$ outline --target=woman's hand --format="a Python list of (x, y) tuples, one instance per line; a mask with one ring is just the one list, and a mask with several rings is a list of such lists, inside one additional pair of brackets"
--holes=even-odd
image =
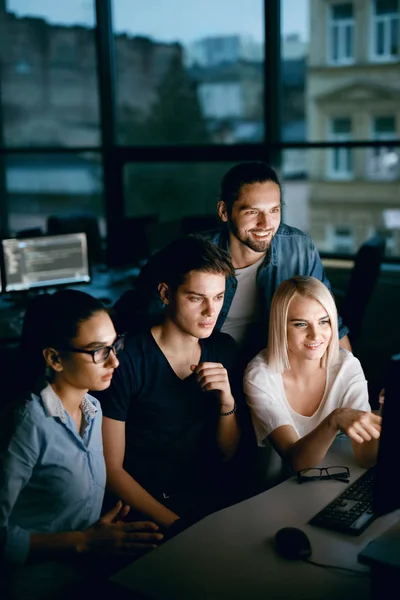
[(159, 528), (154, 522), (134, 522), (124, 523), (120, 519), (127, 515), (127, 510), (119, 501), (116, 506), (102, 517), (93, 525), (82, 533), (81, 543), (78, 544), (77, 552), (84, 553), (117, 554), (124, 555), (157, 547), (158, 543), (163, 539), (163, 535), (157, 532)]
[(337, 408), (330, 414), (332, 426), (337, 430), (341, 431), (349, 436), (354, 441), (361, 444), (372, 439), (378, 439), (380, 435), (382, 418), (378, 415), (368, 412), (347, 408)]
[(204, 362), (197, 366), (192, 364), (191, 368), (194, 373), (195, 372), (197, 381), (203, 391), (212, 391), (217, 393), (221, 407), (227, 412), (233, 409), (235, 402), (232, 394), (227, 371), (221, 363)]

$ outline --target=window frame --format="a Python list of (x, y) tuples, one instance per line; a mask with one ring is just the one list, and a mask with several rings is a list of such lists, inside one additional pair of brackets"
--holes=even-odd
[[(327, 247), (326, 251), (331, 253), (340, 254), (355, 254), (356, 238), (355, 233), (353, 228), (349, 227), (349, 234), (346, 236), (339, 234), (337, 230), (346, 226), (334, 224), (325, 224), (325, 238), (327, 241), (326, 245)], [(343, 245), (340, 249), (340, 238), (342, 238)], [(350, 248), (352, 249), (346, 252)]]
[[(336, 136), (334, 140), (328, 135), (321, 140), (307, 138), (303, 141), (283, 141), (281, 123), (281, 89), (282, 85), (281, 68), (281, 28), (280, 24), (281, 0), (263, 0), (265, 36), (263, 66), (264, 88), (264, 133), (262, 142), (229, 144), (195, 145), (141, 146), (137, 145), (123, 146), (116, 142), (116, 112), (115, 99), (116, 75), (111, 0), (93, 0), (97, 12), (94, 25), (96, 42), (97, 73), (99, 92), (100, 114), (99, 127), (102, 139), (95, 146), (81, 147), (14, 147), (6, 146), (3, 139), (0, 114), (0, 202), (0, 228), (7, 232), (9, 207), (1, 164), (8, 154), (73, 153), (80, 154), (86, 152), (101, 154), (104, 189), (104, 213), (107, 224), (126, 216), (126, 207), (124, 185), (124, 167), (127, 163), (185, 161), (190, 169), (191, 164), (197, 162), (239, 162), (245, 160), (263, 160), (280, 169), (283, 151), (305, 151), (315, 149), (323, 150), (326, 154), (323, 164), (322, 175), (333, 181), (348, 181), (358, 176), (359, 164), (356, 160), (357, 149), (400, 147), (400, 135), (395, 141), (366, 140)], [(337, 177), (327, 173), (329, 151), (340, 148), (353, 155), (351, 166), (351, 177)], [(329, 46), (321, 47), (323, 66), (346, 66), (357, 62), (357, 12), (353, 1), (352, 59), (345, 64), (326, 61), (329, 56)], [(329, 18), (329, 12), (322, 12), (340, 0), (326, 0), (320, 14), (324, 18)], [(326, 35), (325, 42), (329, 42), (329, 19), (326, 23)], [(389, 259), (400, 264), (400, 255)], [(368, 9), (365, 16), (368, 23)]]
[[(398, 12), (382, 15), (377, 15), (376, 8), (377, 0), (370, 0), (370, 41), (371, 45), (370, 52), (370, 57), (373, 62), (379, 63), (396, 62), (400, 60), (400, 2), (397, 0), (398, 4)], [(397, 20), (397, 54), (390, 54), (391, 28), (391, 24), (392, 20)], [(383, 23), (384, 33), (384, 42), (385, 52), (381, 55), (377, 53), (378, 35), (377, 31), (379, 22)], [(389, 52), (385, 51), (389, 48)]]
[[(335, 146), (330, 148), (327, 154), (327, 162), (326, 175), (329, 180), (344, 181), (348, 181), (354, 179), (354, 170), (352, 149), (347, 146)], [(335, 116), (330, 116), (328, 122), (328, 141), (337, 143), (343, 143), (347, 144), (352, 141), (352, 116), (347, 117)], [(334, 122), (339, 119), (349, 119), (350, 127), (349, 133), (336, 133), (334, 130)], [(336, 155), (339, 155), (339, 161), (351, 163), (351, 170), (335, 169)]]
[[(327, 12), (326, 16), (327, 22), (327, 33), (326, 37), (327, 45), (327, 64), (331, 66), (343, 66), (355, 64), (356, 25), (356, 20), (354, 14), (354, 2), (345, 3), (353, 6), (353, 14), (352, 18), (342, 19), (333, 19), (333, 11), (334, 7), (340, 5), (336, 1), (327, 5)], [(346, 29), (350, 27), (351, 34), (352, 56), (342, 56), (340, 50), (346, 47)], [(335, 27), (338, 31), (338, 47), (337, 51), (338, 57), (337, 59), (334, 58), (333, 45), (334, 42), (333, 37)]]

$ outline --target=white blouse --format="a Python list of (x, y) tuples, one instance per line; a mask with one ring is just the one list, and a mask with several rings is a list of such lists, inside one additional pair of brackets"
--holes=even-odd
[(371, 408), (369, 404), (367, 383), (360, 362), (347, 350), (340, 348), (338, 361), (328, 369), (325, 390), (321, 403), (312, 416), (303, 416), (292, 409), (286, 397), (282, 375), (271, 371), (267, 363), (265, 348), (248, 364), (244, 378), (244, 390), (251, 413), (258, 444), (262, 446), (266, 444), (266, 438), (277, 428), (284, 425), (289, 425), (293, 427), (301, 438), (317, 427), (331, 412), (337, 408), (345, 407), (370, 412)]

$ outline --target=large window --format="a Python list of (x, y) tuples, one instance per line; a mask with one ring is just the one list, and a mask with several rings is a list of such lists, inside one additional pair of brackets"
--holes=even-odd
[(213, 226), (220, 179), (229, 166), (242, 161), (264, 159), (275, 164), (284, 180), (285, 220), (311, 234), (321, 252), (353, 252), (374, 232), (385, 231), (391, 256), (400, 256), (398, 216), (398, 187), (400, 179), (400, 116), (397, 85), (399, 78), (399, 0), (170, 0), (72, 0), (62, 3), (45, 0), (0, 0), (0, 48), (2, 65), (0, 83), (0, 228), (12, 234), (34, 229), (47, 230), (49, 217), (80, 213), (94, 218), (103, 236), (109, 235), (118, 248), (122, 221), (128, 219), (135, 237), (145, 233), (152, 249), (179, 232)]
[[(95, 40), (95, 13), (94, 0), (89, 0), (83, 3), (78, 0), (60, 3), (46, 1), (6, 0), (5, 7), (0, 5), (0, 56), (2, 60), (0, 76), (0, 137), (5, 148), (0, 157), (0, 196), (5, 191), (6, 199), (0, 213), (0, 228), (10, 235), (20, 235), (52, 233), (56, 222), (61, 234), (63, 228), (86, 231), (90, 240), (90, 257), (100, 261), (100, 235), (104, 236), (106, 231), (103, 191), (103, 174), (100, 147), (101, 141), (97, 62)], [(88, 147), (94, 147), (94, 152), (80, 151)]]
[(378, 60), (392, 60), (398, 58), (399, 54), (399, 19), (400, 7), (399, 0), (372, 0), (373, 7), (372, 11), (373, 49), (373, 57)]
[(263, 69), (264, 44), (262, 0), (206, 0), (191, 2), (184, 0), (156, 0), (152, 2), (113, 0), (113, 8), (117, 71), (117, 95), (118, 141), (123, 144), (154, 145), (183, 144), (227, 144), (261, 142), (264, 136), (264, 100)]
[(0, 77), (0, 88), (3, 118), (3, 135), (6, 146), (66, 146), (73, 147), (98, 145), (100, 140), (98, 87), (94, 28), (95, 21), (94, 0), (83, 3), (78, 0), (70, 0), (66, 3), (19, 0), (7, 0), (5, 13), (0, 15), (2, 22), (2, 34), (0, 38), (0, 55), (3, 59)]
[(54, 217), (80, 217), (97, 221), (104, 236), (105, 230), (102, 195), (103, 191), (102, 173), (99, 156), (91, 153), (80, 154), (76, 153), (58, 154), (20, 154), (6, 155), (5, 170), (9, 209), (9, 233), (19, 235), (25, 230), (30, 230), (41, 234), (49, 232), (49, 218)]
[[(309, 233), (321, 252), (344, 254), (353, 254), (367, 240), (376, 235), (384, 237), (386, 241), (386, 256), (391, 257), (400, 256), (400, 211), (397, 186), (392, 184), (384, 184), (380, 181), (372, 181), (365, 179), (364, 168), (370, 149), (366, 148), (352, 149), (355, 164), (353, 169), (354, 179), (337, 180), (324, 177), (324, 165), (329, 159), (332, 150), (328, 148), (324, 149), (297, 150), (295, 162), (303, 165), (303, 170), (295, 172), (293, 168), (288, 168), (292, 162), (291, 157), (293, 150), (284, 150), (283, 167), (281, 173), (284, 202), (283, 217), (286, 223)], [(343, 147), (336, 150), (348, 151)], [(399, 148), (393, 148), (395, 152), (399, 152)]]
[(306, 94), (307, 71), (310, 51), (309, 30), (310, 11), (309, 0), (281, 0), (281, 17), (282, 21), (281, 38), (281, 87), (282, 94), (281, 105), (281, 136), (283, 141), (287, 143), (296, 142), (305, 142), (307, 137), (306, 116), (307, 103)]
[(328, 59), (331, 64), (348, 64), (353, 62), (354, 58), (354, 42), (355, 30), (353, 10), (353, 3), (347, 3), (343, 4), (334, 4), (329, 7), (329, 42)]
[[(330, 152), (328, 167), (328, 176), (339, 179), (344, 179), (352, 177), (352, 149), (345, 147), (334, 147)], [(336, 142), (348, 142), (351, 138), (351, 118), (340, 117), (342, 118), (333, 118), (330, 123), (330, 140)]]

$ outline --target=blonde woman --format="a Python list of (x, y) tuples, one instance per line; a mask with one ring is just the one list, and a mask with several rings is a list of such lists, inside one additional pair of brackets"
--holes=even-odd
[(351, 440), (356, 460), (365, 468), (375, 463), (382, 418), (372, 413), (368, 399), (367, 383), (359, 361), (348, 351), (339, 347), (337, 328), (337, 313), (334, 301), (328, 289), (318, 280), (312, 277), (299, 276), (282, 282), (274, 295), (271, 306), (268, 348), (259, 353), (248, 365), (244, 379), (244, 388), (259, 446), (271, 444), (293, 471), (316, 466), (322, 462), (338, 432), (346, 433)]

